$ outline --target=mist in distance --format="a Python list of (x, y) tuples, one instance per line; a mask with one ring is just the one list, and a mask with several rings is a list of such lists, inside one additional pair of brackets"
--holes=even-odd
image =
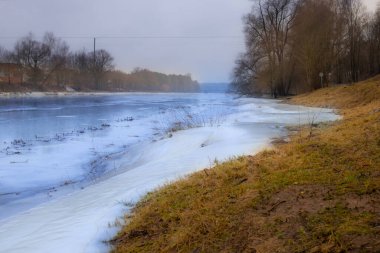
[[(237, 54), (244, 50), (244, 39), (242, 31), (241, 17), (250, 10), (252, 2), (244, 0), (232, 1), (225, 0), (185, 1), (165, 0), (161, 1), (121, 0), (102, 1), (98, 0), (67, 1), (51, 0), (37, 0), (33, 1), (19, 0), (0, 1), (0, 8), (3, 14), (0, 18), (0, 27), (3, 36), (8, 37), (0, 39), (0, 44), (10, 50), (18, 38), (25, 36), (28, 32), (32, 32), (38, 37), (42, 37), (46, 31), (50, 31), (68, 42), (72, 50), (80, 50), (84, 48), (90, 51), (93, 47), (92, 37), (97, 37), (97, 48), (103, 48), (110, 52), (115, 58), (116, 67), (124, 71), (130, 71), (136, 67), (147, 68), (165, 73), (192, 74), (193, 78), (201, 82), (224, 82), (228, 81)], [(151, 37), (149, 38), (123, 38), (125, 37)]]
[[(244, 0), (204, 0), (200, 1), (186, 0), (179, 1), (173, 0), (154, 1), (150, 0), (112, 0), (108, 1), (96, 0), (69, 0), (65, 1), (55, 0), (0, 0), (0, 9), (2, 13), (0, 17), (0, 26), (1, 34), (0, 44), (8, 49), (12, 48), (16, 40), (30, 32), (41, 38), (46, 31), (53, 32), (68, 42), (72, 50), (92, 50), (93, 46), (92, 37), (108, 37), (97, 39), (97, 47), (106, 49), (114, 56), (117, 69), (124, 71), (130, 71), (137, 67), (146, 68), (166, 73), (186, 74), (191, 73), (193, 78), (201, 82), (228, 82), (236, 58), (239, 53), (244, 51), (244, 38), (242, 30), (242, 16), (249, 12), (254, 1)], [(369, 10), (376, 10), (376, 0), (363, 0)], [(123, 37), (151, 37), (149, 38), (121, 38)]]

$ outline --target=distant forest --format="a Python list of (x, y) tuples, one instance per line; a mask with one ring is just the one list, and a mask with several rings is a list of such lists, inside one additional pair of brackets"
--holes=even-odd
[(380, 73), (380, 9), (378, 8), (374, 14), (367, 12), (361, 0), (256, 0), (251, 12), (244, 17), (246, 44), (246, 50), (237, 60), (233, 75), (233, 86), (236, 91), (245, 94), (269, 94), (274, 97), (300, 93), (335, 84), (354, 83)]
[(197, 81), (192, 80), (191, 75), (168, 75), (152, 71), (145, 69), (136, 68), (132, 72), (127, 74), (121, 71), (108, 71), (106, 74), (106, 79), (109, 83), (105, 86), (111, 86), (113, 90), (124, 91), (139, 91), (160, 92), (158, 91), (167, 92), (196, 92), (200, 90), (200, 87)]
[(144, 69), (137, 68), (130, 73), (126, 73), (115, 69), (113, 56), (110, 53), (103, 49), (88, 52), (84, 50), (75, 52), (71, 52), (67, 43), (52, 33), (46, 33), (42, 40), (36, 40), (32, 33), (18, 40), (11, 51), (5, 49), (0, 46), (0, 91), (63, 91), (67, 90), (74, 91), (140, 91), (163, 92), (194, 92), (199, 90), (199, 84), (192, 79), (190, 75), (168, 75)]

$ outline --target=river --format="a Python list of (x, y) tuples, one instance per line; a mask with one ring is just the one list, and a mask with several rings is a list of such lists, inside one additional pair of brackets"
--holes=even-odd
[(287, 105), (273, 100), (249, 98), (238, 98), (234, 95), (218, 93), (178, 94), (123, 93), (119, 94), (109, 94), (0, 98), (0, 252), (107, 252), (108, 246), (101, 241), (111, 238), (118, 228), (110, 225), (146, 193), (165, 183), (206, 167), (212, 166), (215, 160), (222, 161), (234, 156), (253, 154), (270, 145), (270, 139), (287, 135), (285, 126), (289, 125), (334, 120), (339, 117), (331, 110)]

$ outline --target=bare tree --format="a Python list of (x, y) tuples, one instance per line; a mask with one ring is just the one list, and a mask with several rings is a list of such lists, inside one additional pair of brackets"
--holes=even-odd
[(236, 61), (232, 76), (233, 80), (233, 86), (236, 87), (236, 91), (247, 94), (248, 93), (260, 93), (262, 92), (261, 88), (257, 82), (257, 80), (264, 70), (263, 70), (265, 55), (264, 51), (259, 47), (259, 43), (252, 43), (254, 38), (250, 38), (250, 41), (247, 41), (247, 52), (240, 55)]
[[(287, 95), (291, 91), (296, 93), (320, 88), (331, 82), (339, 83), (350, 82), (355, 82), (376, 74), (380, 73), (380, 10), (373, 16), (366, 12), (361, 0), (256, 0), (255, 5), (251, 12), (244, 18), (246, 39), (246, 52), (240, 56), (236, 62), (233, 78), (234, 86), (245, 92), (256, 92), (264, 82), (266, 89), (274, 98), (278, 95)], [(322, 71), (323, 75), (322, 83), (319, 75)]]
[(46, 72), (44, 79), (44, 83), (49, 82), (53, 82), (52, 78), (58, 85), (62, 85), (64, 81), (65, 77), (65, 70), (68, 59), (69, 53), (69, 47), (66, 42), (61, 39), (56, 37), (53, 33), (46, 33), (43, 39), (43, 43), (49, 47), (50, 53), (46, 68), (45, 70)]
[(51, 54), (51, 48), (46, 44), (35, 40), (33, 34), (30, 33), (29, 35), (21, 39), (16, 43), (12, 57), (15, 62), (25, 68), (28, 69), (31, 81), (36, 84), (43, 79), (43, 69), (46, 65), (48, 61)]
[(86, 73), (88, 72), (90, 67), (88, 66), (90, 65), (87, 52), (84, 50), (76, 52), (72, 56), (72, 68), (75, 69), (81, 73)]
[(88, 58), (88, 54), (84, 49), (80, 51), (79, 51), (69, 54), (67, 62), (67, 67), (71, 74), (71, 81), (77, 89), (81, 89), (84, 88), (93, 82), (92, 73), (91, 75), (90, 68), (90, 59)]
[(248, 54), (261, 55), (260, 64), (266, 64), (266, 72), (268, 76), (267, 83), (273, 97), (277, 97), (277, 95), (285, 95), (289, 92), (291, 83), (286, 75), (287, 73), (285, 70), (289, 62), (291, 55), (289, 48), (289, 35), (294, 23), (300, 1), (296, 0), (257, 0), (257, 7), (253, 9), (251, 13), (245, 17), (246, 31)]
[(10, 61), (11, 52), (10, 52), (6, 49), (4, 47), (0, 46), (0, 62), (1, 62), (5, 63)]
[(293, 47), (298, 62), (306, 81), (308, 87), (303, 90), (316, 89), (321, 88), (319, 73), (331, 73), (332, 70), (331, 61), (333, 57), (334, 39), (334, 14), (331, 9), (331, 0), (306, 0), (301, 6), (295, 21), (295, 26), (292, 32), (293, 36)]
[(365, 14), (363, 5), (361, 0), (342, 0), (342, 14), (344, 18), (346, 25), (346, 40), (347, 44), (346, 47), (348, 51), (348, 56), (350, 64), (350, 74), (351, 82), (355, 82), (359, 81), (360, 77), (360, 63), (361, 46), (363, 43), (363, 31), (362, 29), (365, 22)]
[(373, 19), (369, 22), (368, 29), (368, 48), (369, 46), (368, 53), (368, 62), (369, 66), (368, 67), (369, 75), (373, 75), (380, 74), (380, 8), (378, 7), (375, 14), (372, 18)]
[(103, 88), (101, 86), (106, 72), (114, 69), (113, 60), (113, 58), (110, 53), (105, 50), (102, 49), (100, 50), (95, 51), (95, 55), (94, 53), (89, 53), (87, 63), (94, 78), (94, 80), (95, 88), (99, 89)]

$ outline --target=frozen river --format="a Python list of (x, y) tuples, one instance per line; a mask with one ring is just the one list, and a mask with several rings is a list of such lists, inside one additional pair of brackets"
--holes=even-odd
[(36, 204), (77, 189), (81, 189), (86, 186), (111, 175), (125, 171), (138, 160), (139, 154), (134, 152), (141, 146), (166, 137), (170, 127), (177, 122), (182, 122), (186, 124), (173, 127), (184, 128), (195, 126), (205, 126), (213, 123), (217, 124), (225, 115), (233, 112), (235, 102), (231, 97), (220, 95), (208, 96), (200, 94), (144, 94), (122, 95), (103, 95), (89, 96), (22, 98), (0, 99), (0, 219), (30, 207)]
[(116, 230), (110, 225), (145, 193), (166, 182), (211, 165), (215, 159), (224, 160), (237, 155), (253, 154), (269, 144), (272, 138), (286, 135), (285, 125), (338, 119), (331, 110), (286, 105), (272, 100), (245, 98), (236, 99), (233, 95), (219, 94), (133, 94), (42, 97), (0, 98), (0, 252), (105, 252), (108, 248), (102, 241), (110, 238)]

